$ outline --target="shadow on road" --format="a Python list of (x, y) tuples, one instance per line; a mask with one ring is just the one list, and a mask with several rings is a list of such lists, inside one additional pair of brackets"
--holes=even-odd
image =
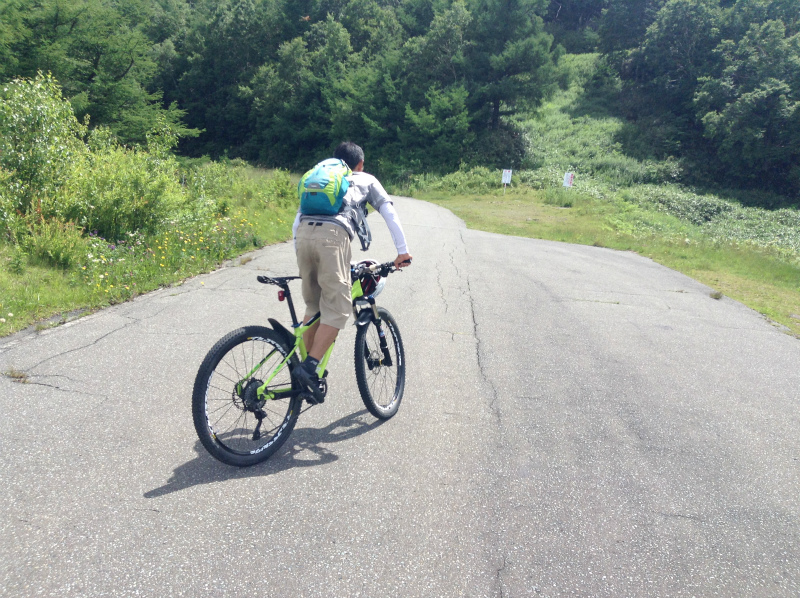
[(296, 428), (282, 448), (265, 463), (246, 468), (239, 468), (226, 465), (217, 461), (206, 452), (199, 440), (195, 444), (196, 458), (176, 468), (171, 478), (162, 486), (144, 493), (144, 498), (155, 498), (198, 485), (257, 476), (271, 475), (291, 468), (324, 465), (338, 460), (338, 456), (323, 445), (349, 440), (375, 429), (382, 424), (383, 420), (365, 421), (363, 416), (368, 415), (366, 409), (346, 416), (322, 428)]

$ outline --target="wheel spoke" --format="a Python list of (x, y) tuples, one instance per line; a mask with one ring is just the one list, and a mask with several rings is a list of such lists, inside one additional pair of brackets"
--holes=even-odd
[(381, 340), (377, 326), (373, 323), (357, 331), (356, 356), (356, 372), (359, 389), (366, 407), (377, 417), (384, 419), (391, 417), (396, 413), (402, 396), (404, 385), (404, 364), (402, 360), (402, 345), (396, 326), (387, 311), (379, 307), (389, 360), (380, 346)]
[[(217, 351), (219, 355), (204, 373), (201, 367), (193, 398), (195, 413), (195, 426), (205, 447), (218, 459), (234, 465), (249, 465), (264, 459), (274, 452), (291, 432), (299, 412), (299, 397), (290, 397), (286, 400), (274, 401), (260, 399), (256, 391), (288, 355), (270, 329), (252, 327), (236, 331), (215, 345), (206, 361)], [(292, 388), (289, 368), (283, 367), (270, 382), (269, 388)], [(252, 438), (257, 428), (259, 433), (257, 438)], [(256, 411), (262, 419), (260, 424)]]

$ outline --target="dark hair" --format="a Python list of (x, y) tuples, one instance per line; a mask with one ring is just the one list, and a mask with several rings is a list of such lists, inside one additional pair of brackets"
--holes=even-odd
[(339, 144), (339, 145), (334, 152), (334, 158), (341, 159), (352, 169), (364, 160), (364, 153), (361, 147), (350, 141), (346, 141)]

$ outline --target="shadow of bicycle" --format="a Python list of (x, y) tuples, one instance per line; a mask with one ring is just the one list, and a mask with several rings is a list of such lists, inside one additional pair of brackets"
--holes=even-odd
[(164, 485), (144, 493), (144, 498), (155, 498), (185, 489), (193, 486), (249, 477), (270, 475), (293, 468), (324, 465), (338, 460), (338, 456), (323, 445), (327, 445), (352, 439), (373, 430), (382, 424), (383, 420), (374, 420), (365, 409), (346, 416), (322, 428), (296, 428), (281, 449), (264, 463), (246, 468), (240, 468), (229, 466), (219, 462), (209, 455), (198, 440), (195, 444), (196, 458), (176, 468), (171, 477)]

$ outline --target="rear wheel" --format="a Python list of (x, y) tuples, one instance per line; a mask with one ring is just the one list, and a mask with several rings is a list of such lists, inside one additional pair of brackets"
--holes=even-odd
[[(270, 328), (250, 326), (233, 331), (217, 342), (204, 359), (195, 380), (192, 400), (194, 425), (200, 441), (212, 456), (225, 463), (236, 466), (248, 466), (264, 461), (277, 451), (291, 433), (299, 415), (302, 400), (293, 390), (290, 368), (297, 364), (297, 357), (292, 355), (288, 364), (277, 370), (290, 351)], [(257, 392), (268, 381), (265, 392)]]
[(358, 388), (366, 408), (378, 419), (388, 419), (395, 415), (402, 399), (405, 381), (405, 362), (402, 341), (396, 321), (388, 311), (379, 307), (380, 325), (373, 321), (358, 327), (355, 344), (355, 365)]

